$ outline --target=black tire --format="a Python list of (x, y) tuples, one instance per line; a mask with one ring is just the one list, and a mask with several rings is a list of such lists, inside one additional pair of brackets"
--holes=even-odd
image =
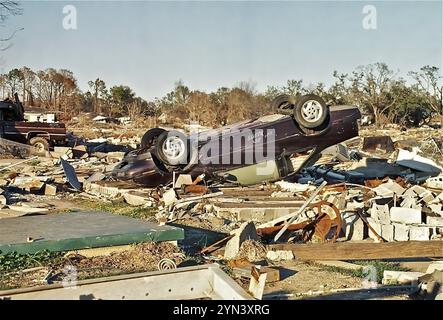
[(296, 99), (292, 96), (287, 94), (280, 94), (273, 99), (271, 103), (272, 107), (278, 109), (290, 109), (294, 108), (295, 103)]
[(301, 97), (297, 102), (293, 112), (295, 120), (303, 127), (311, 129), (315, 129), (321, 127), (325, 122), (328, 117), (329, 110), (324, 100), (319, 96), (313, 94), (309, 94)]
[(149, 148), (155, 143), (155, 139), (159, 137), (159, 136), (167, 130), (160, 128), (153, 128), (149, 130), (143, 135), (143, 136), (141, 140), (140, 149), (145, 149)]
[(41, 137), (34, 137), (29, 140), (29, 144), (36, 149), (40, 153), (45, 153), (45, 151), (49, 151), (49, 143), (45, 138)]
[[(168, 165), (173, 166), (185, 166), (188, 164), (189, 152), (189, 140), (187, 135), (179, 131), (173, 130), (164, 132), (157, 138), (156, 147), (156, 155), (158, 159)], [(165, 150), (167, 148), (166, 144), (168, 139), (174, 140), (178, 146), (176, 150), (177, 150), (177, 155), (168, 154)]]

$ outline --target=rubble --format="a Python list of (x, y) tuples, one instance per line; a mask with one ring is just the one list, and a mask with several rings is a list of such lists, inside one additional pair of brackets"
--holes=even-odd
[(267, 256), (266, 256), (269, 260), (274, 261), (290, 260), (294, 259), (294, 255), (293, 255), (292, 251), (284, 250), (272, 250), (267, 252)]
[[(112, 173), (131, 148), (137, 148), (141, 137), (101, 137), (64, 146), (57, 146), (45, 156), (33, 157), (24, 160), (8, 159), (0, 163), (0, 222), (22, 215), (45, 214), (49, 217), (55, 212), (71, 211), (71, 200), (89, 201), (101, 211), (116, 205), (130, 208), (130, 215), (149, 222), (156, 227), (173, 224), (184, 226), (184, 239), (178, 239), (180, 248), (192, 249), (198, 256), (210, 261), (226, 260), (230, 262), (244, 260), (246, 265), (233, 267), (233, 273), (255, 281), (251, 288), (259, 298), (262, 294), (264, 286), (281, 281), (278, 266), (295, 259), (304, 260), (315, 257), (333, 259), (321, 246), (331, 249), (342, 260), (382, 258), (410, 256), (436, 256), (434, 243), (443, 240), (443, 178), (440, 158), (423, 153), (424, 148), (410, 150), (408, 142), (397, 143), (399, 138), (380, 131), (372, 139), (361, 137), (331, 146), (321, 152), (321, 160), (283, 179), (261, 181), (259, 176), (244, 176), (254, 174), (254, 169), (234, 171), (245, 180), (257, 182), (252, 186), (240, 186), (228, 180), (221, 181), (208, 174), (173, 173), (169, 182), (159, 181), (156, 187), (148, 187), (127, 179), (117, 179)], [(421, 283), (423, 274), (387, 270), (384, 275), (383, 284), (400, 284)], [(188, 243), (191, 233), (206, 232), (210, 230), (220, 232), (213, 241), (201, 234), (195, 242)], [(273, 245), (300, 245), (299, 254), (284, 247), (273, 249)], [(37, 246), (43, 243), (36, 235), (28, 234), (34, 241), (25, 244)], [(384, 245), (411, 245), (411, 249), (395, 247), (374, 247)], [(440, 264), (436, 263), (427, 273), (441, 270)], [(143, 210), (149, 210), (149, 214), (139, 215)], [(414, 246), (417, 240), (424, 246)], [(348, 245), (360, 245), (351, 250)], [(60, 203), (66, 203), (66, 207), (61, 208)], [(194, 227), (199, 230), (187, 231)]]

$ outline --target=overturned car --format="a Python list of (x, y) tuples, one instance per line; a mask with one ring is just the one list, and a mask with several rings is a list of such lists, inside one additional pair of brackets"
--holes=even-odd
[(112, 174), (114, 178), (121, 180), (132, 180), (136, 183), (151, 187), (168, 184), (172, 181), (174, 173), (188, 173), (194, 178), (203, 174), (207, 180), (244, 185), (256, 184), (262, 182), (279, 180), (316, 162), (322, 150), (358, 135), (358, 120), (361, 116), (357, 106), (328, 106), (321, 97), (314, 95), (306, 95), (297, 100), (287, 95), (280, 95), (272, 102), (283, 113), (265, 116), (254, 120), (244, 121), (220, 128), (201, 132), (193, 131), (188, 135), (176, 130), (168, 131), (161, 128), (152, 128), (144, 134), (139, 149), (131, 152), (115, 167)]

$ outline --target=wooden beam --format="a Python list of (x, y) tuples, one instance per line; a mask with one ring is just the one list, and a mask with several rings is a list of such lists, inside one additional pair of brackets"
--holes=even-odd
[(433, 241), (418, 241), (396, 242), (377, 243), (367, 242), (343, 242), (316, 244), (274, 244), (268, 246), (268, 250), (288, 250), (293, 252), (295, 259), (302, 260), (368, 260), (385, 259), (408, 258), (420, 258), (443, 257), (443, 241), (437, 240)]

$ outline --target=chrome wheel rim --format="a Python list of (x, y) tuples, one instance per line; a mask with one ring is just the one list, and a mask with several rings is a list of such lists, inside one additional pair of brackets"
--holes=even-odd
[(185, 151), (185, 145), (183, 141), (183, 140), (176, 136), (171, 136), (167, 137), (163, 144), (162, 149), (163, 153), (169, 158), (174, 160), (179, 159), (184, 155)]
[(321, 104), (318, 101), (314, 100), (308, 100), (302, 105), (301, 110), (301, 114), (304, 120), (308, 122), (315, 122), (322, 118), (323, 113), (323, 109)]

